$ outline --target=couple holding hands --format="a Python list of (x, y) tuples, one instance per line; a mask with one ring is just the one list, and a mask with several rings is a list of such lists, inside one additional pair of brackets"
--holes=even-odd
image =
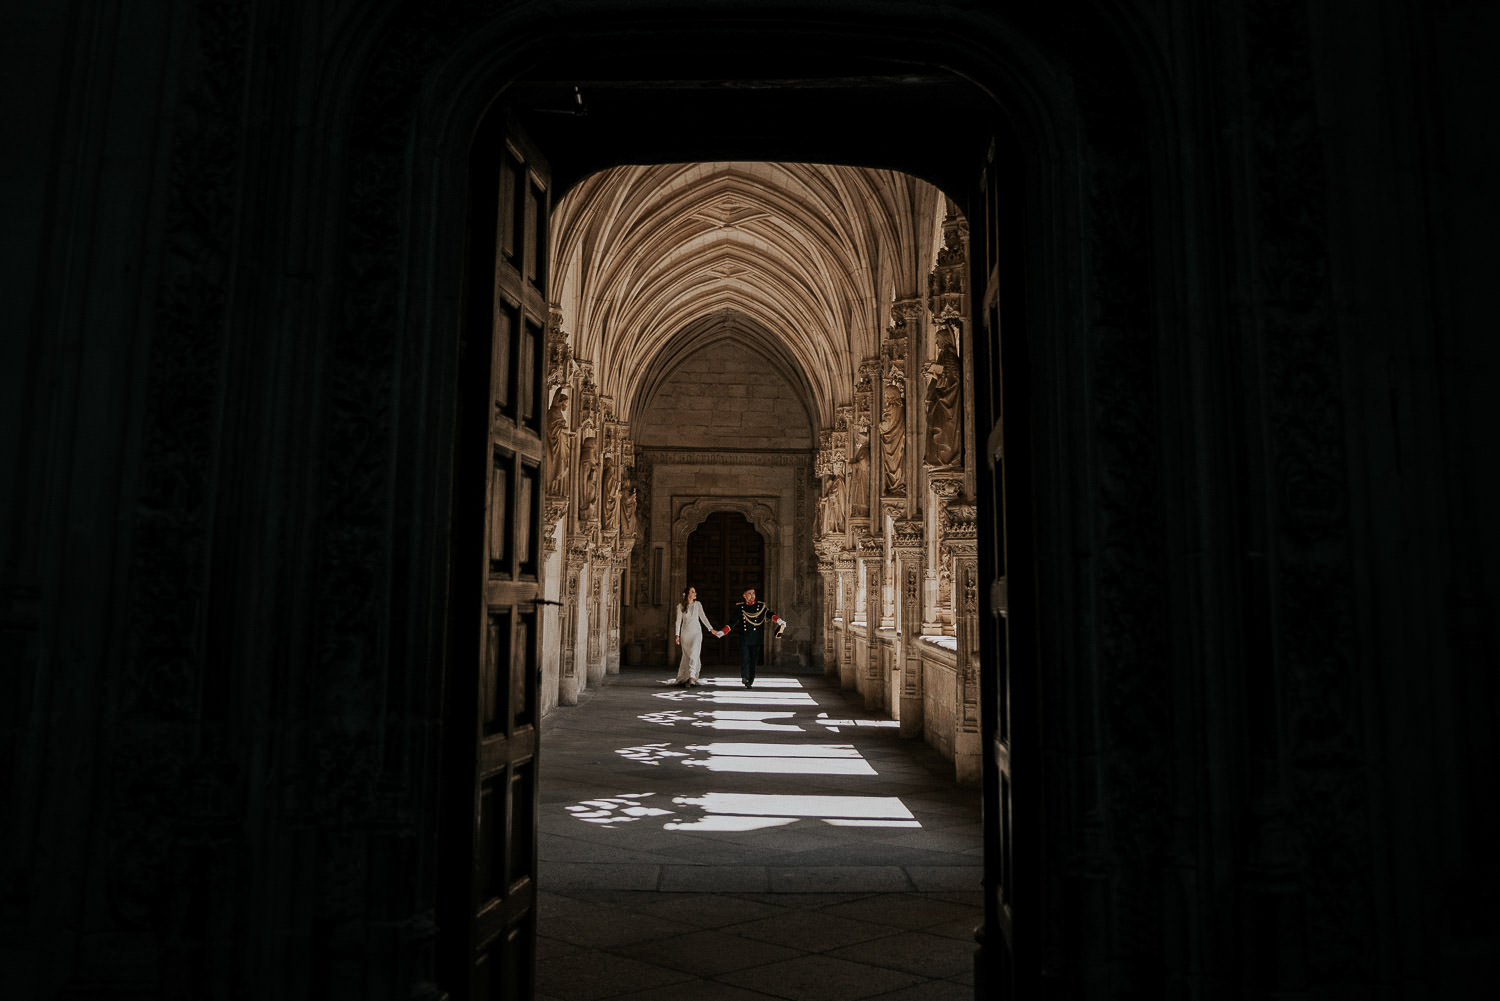
[[(704, 627), (719, 639), (731, 632), (732, 622), (716, 630), (709, 621), (697, 597), (695, 588), (689, 587), (684, 590), (676, 615), (676, 641), (682, 648), (682, 655), (674, 685), (685, 687), (697, 687), (701, 665), (700, 652)], [(778, 637), (785, 629), (788, 622), (769, 610), (765, 603), (756, 600), (756, 593), (753, 587), (742, 592), (743, 603), (734, 607), (739, 614), (742, 633), (740, 645), (742, 682), (747, 689), (753, 685), (763, 642), (763, 628), (767, 620), (777, 625)]]

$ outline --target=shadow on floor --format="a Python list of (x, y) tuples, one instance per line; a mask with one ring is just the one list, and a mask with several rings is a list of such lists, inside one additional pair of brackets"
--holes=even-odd
[(633, 999), (725, 1001), (777, 998), (793, 1001), (966, 1001), (973, 997), (974, 931), (982, 916), (979, 791), (955, 786), (951, 764), (922, 742), (901, 739), (893, 722), (863, 711), (821, 675), (768, 674), (747, 691), (729, 670), (696, 689), (676, 689), (667, 668), (628, 668), (582, 696), (579, 706), (557, 708), (542, 724), (538, 964), (538, 997), (550, 1001)]

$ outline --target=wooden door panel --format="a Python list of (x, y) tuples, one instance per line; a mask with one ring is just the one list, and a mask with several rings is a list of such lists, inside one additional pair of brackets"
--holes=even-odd
[(488, 1001), (530, 998), (534, 981), (538, 718), (540, 633), (536, 600), (541, 597), (541, 482), (544, 451), (541, 435), (542, 338), (548, 316), (542, 289), (547, 251), (545, 221), (551, 205), (546, 163), (502, 113), (482, 124), (471, 151), (469, 232), (462, 345), (465, 358), (489, 360), (489, 374), (461, 372), (458, 469), (455, 474), (453, 607), (462, 615), (478, 615), (477, 631), (456, 622), (454, 652), (448, 675), (449, 738), (445, 741), (445, 804), (439, 908), (442, 979), (453, 1001)]
[[(696, 587), (705, 611), (715, 626), (721, 626), (731, 619), (747, 585), (756, 587), (760, 597), (764, 598), (764, 541), (757, 530), (739, 512), (713, 512), (688, 538), (686, 557), (687, 583)], [(704, 643), (702, 657), (704, 664), (739, 664), (739, 634), (737, 630), (720, 642)]]

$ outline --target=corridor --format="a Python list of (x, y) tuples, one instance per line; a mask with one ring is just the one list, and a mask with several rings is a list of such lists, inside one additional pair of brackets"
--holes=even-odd
[(725, 1001), (777, 998), (795, 1001), (956, 1001), (973, 997), (973, 932), (981, 920), (979, 793), (953, 785), (951, 763), (922, 741), (900, 739), (894, 722), (865, 712), (824, 676), (771, 672), (746, 691), (733, 670), (706, 670), (703, 687), (683, 690), (669, 685), (670, 669), (626, 668), (585, 692), (578, 706), (555, 710), (543, 720), (537, 997), (551, 1001), (591, 1001), (602, 998)]

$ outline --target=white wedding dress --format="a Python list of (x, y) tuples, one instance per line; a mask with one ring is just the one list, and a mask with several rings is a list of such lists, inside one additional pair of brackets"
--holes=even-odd
[(700, 602), (694, 601), (684, 610), (679, 604), (676, 619), (676, 632), (681, 648), (681, 657), (675, 683), (680, 684), (698, 679), (701, 667), (700, 653), (703, 637), (703, 629), (714, 631)]

